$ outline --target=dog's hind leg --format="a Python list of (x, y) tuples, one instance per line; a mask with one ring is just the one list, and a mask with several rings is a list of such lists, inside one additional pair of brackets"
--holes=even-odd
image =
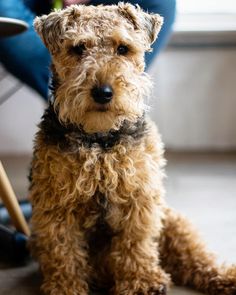
[(236, 295), (236, 265), (229, 268), (217, 265), (214, 255), (206, 250), (205, 246), (195, 230), (186, 218), (185, 218), (171, 209), (167, 209), (165, 221), (160, 243), (160, 257), (162, 266), (165, 271), (171, 275), (173, 282), (177, 285), (193, 287), (193, 288), (206, 294), (215, 295)]

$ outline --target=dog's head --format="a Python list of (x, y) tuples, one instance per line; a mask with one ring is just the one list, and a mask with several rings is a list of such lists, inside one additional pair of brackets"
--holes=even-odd
[(140, 7), (129, 4), (119, 3), (118, 5), (104, 6), (97, 6), (73, 5), (63, 10), (53, 12), (46, 16), (37, 17), (33, 25), (52, 55), (52, 64), (54, 84), (56, 84), (54, 106), (61, 122), (79, 125), (87, 132), (101, 132), (119, 128), (124, 120), (135, 122), (143, 113), (145, 108), (144, 99), (150, 88), (150, 82), (144, 71), (144, 53), (151, 50), (151, 45), (155, 40), (162, 24), (162, 19), (159, 15), (145, 13)]

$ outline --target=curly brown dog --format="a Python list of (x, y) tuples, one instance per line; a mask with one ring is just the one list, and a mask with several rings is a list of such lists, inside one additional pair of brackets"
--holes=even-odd
[(147, 116), (147, 107), (145, 103), (151, 84), (148, 76), (144, 72), (144, 54), (155, 40), (161, 27), (162, 19), (159, 15), (149, 14), (129, 4), (121, 3), (117, 6), (71, 6), (65, 10), (55, 11), (47, 15), (35, 19), (35, 28), (52, 55), (52, 87), (53, 99), (45, 113), (36, 136), (32, 170), (31, 197), (33, 207), (31, 247), (33, 253), (39, 261), (44, 277), (42, 288), (45, 294), (56, 295), (87, 295), (90, 287), (108, 288), (110, 294), (129, 295), (166, 294), (172, 279), (175, 284), (190, 286), (211, 295), (236, 295), (236, 267), (226, 268), (217, 266), (212, 255), (208, 253), (195, 232), (186, 220), (167, 206), (164, 201), (163, 176), (164, 159), (162, 142), (154, 124)]

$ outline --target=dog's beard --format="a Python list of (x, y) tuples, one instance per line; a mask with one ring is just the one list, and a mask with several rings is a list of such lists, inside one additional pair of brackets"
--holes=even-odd
[(122, 116), (118, 116), (111, 111), (106, 111), (102, 112), (96, 111), (91, 111), (86, 113), (82, 120), (81, 125), (86, 132), (90, 133), (103, 132), (107, 132), (112, 129), (117, 130), (119, 129), (124, 119)]
[(72, 124), (82, 126), (85, 131), (89, 133), (98, 132), (106, 132), (112, 129), (114, 130), (118, 130), (124, 121), (136, 122), (136, 121), (148, 108), (145, 102), (145, 98), (148, 97), (151, 87), (151, 83), (148, 74), (132, 73), (128, 74), (122, 74), (114, 73), (113, 77), (108, 82), (113, 89), (114, 93), (113, 98), (110, 103), (102, 105), (95, 103), (91, 95), (91, 87), (95, 84), (94, 79), (86, 77), (83, 83), (81, 83), (82, 79), (73, 79), (70, 77), (69, 81), (74, 81), (73, 84), (66, 82), (59, 87), (56, 94), (54, 105), (58, 113), (60, 121), (67, 124)]

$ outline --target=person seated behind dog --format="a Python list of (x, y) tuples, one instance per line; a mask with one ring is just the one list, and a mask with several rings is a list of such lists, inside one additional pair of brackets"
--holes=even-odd
[[(33, 21), (36, 15), (47, 14), (54, 7), (65, 7), (72, 4), (87, 4), (96, 5), (103, 4), (105, 5), (116, 4), (121, 1), (109, 0), (51, 0), (47, 0), (43, 1), (39, 0), (9, 0), (5, 1), (0, 1), (0, 16), (3, 17), (15, 18), (23, 20), (29, 24), (29, 28), (27, 32), (17, 36), (0, 39), (0, 61), (8, 71), (29, 86), (35, 90), (46, 100), (48, 99), (48, 88), (50, 61), (50, 57), (48, 51), (39, 38), (33, 28)], [(153, 45), (153, 52), (146, 55), (146, 66), (148, 67), (156, 56), (165, 45), (171, 32), (175, 17), (176, 4), (176, 0), (133, 0), (129, 1), (124, 1), (133, 4), (137, 4), (148, 12), (157, 13), (164, 17), (164, 24), (158, 38), (158, 42)]]

